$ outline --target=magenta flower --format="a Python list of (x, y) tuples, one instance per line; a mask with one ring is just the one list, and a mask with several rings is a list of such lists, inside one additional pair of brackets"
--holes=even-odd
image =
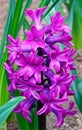
[[(60, 77), (59, 75), (56, 75), (50, 79), (54, 81), (53, 82), (53, 83), (50, 87), (50, 89), (54, 91), (57, 86), (61, 91), (60, 90), (60, 94), (63, 95), (63, 93), (67, 93), (67, 95), (70, 95), (75, 93), (73, 91), (69, 89), (72, 84), (73, 81), (76, 77), (76, 75), (70, 76), (69, 74), (65, 74)], [(52, 78), (53, 78), (54, 79), (52, 79)]]
[(72, 48), (71, 50), (70, 48), (70, 51), (68, 55), (69, 56), (68, 61), (66, 65), (68, 68), (69, 66), (69, 72), (71, 70), (75, 70), (76, 68), (76, 66), (74, 64), (74, 58), (73, 58), (76, 52), (76, 50)]
[(30, 98), (32, 95), (35, 99), (39, 100), (39, 96), (38, 91), (41, 91), (43, 89), (43, 85), (37, 85), (35, 80), (36, 79), (32, 78), (27, 82), (21, 79), (17, 79), (17, 83), (19, 84), (16, 85), (16, 89), (21, 91), (23, 96), (28, 97), (26, 98)]
[[(51, 17), (51, 23), (48, 25), (42, 26), (41, 22), (41, 18), (46, 8), (47, 7), (42, 7), (44, 8), (39, 8), (35, 10), (35, 11), (31, 9), (26, 9), (25, 14), (31, 18), (34, 24), (35, 25), (32, 25), (29, 31), (25, 29), (25, 33), (27, 37), (27, 38), (22, 41), (20, 41), (17, 37), (16, 41), (12, 36), (8, 35), (8, 41), (11, 43), (7, 46), (9, 55), (8, 59), (8, 63), (4, 63), (5, 68), (8, 73), (8, 78), (9, 76), (10, 83), (8, 87), (8, 91), (12, 94), (11, 95), (13, 99), (16, 90), (18, 90), (21, 96), (27, 97), (15, 108), (15, 110), (14, 111), (20, 114), (30, 122), (32, 122), (31, 115), (31, 110), (36, 106), (36, 102), (38, 101), (42, 103), (42, 108), (38, 110), (36, 114), (39, 115), (45, 113), (46, 115), (52, 112), (56, 115), (57, 119), (57, 126), (61, 126), (63, 122), (65, 117), (68, 115), (74, 115), (76, 112), (76, 110), (73, 110), (74, 106), (74, 103), (72, 102), (69, 103), (69, 96), (73, 96), (74, 94), (73, 90), (71, 90), (71, 86), (76, 76), (70, 74), (70, 71), (75, 69), (74, 60), (74, 56), (76, 51), (73, 47), (73, 43), (71, 42), (72, 38), (71, 34), (69, 34), (71, 30), (68, 26), (68, 25), (64, 24), (65, 17), (62, 17), (61, 13), (60, 12), (56, 13), (56, 15)], [(68, 103), (68, 107), (64, 109), (63, 105), (65, 104)], [(64, 45), (62, 49), (61, 50), (60, 44)]]
[(8, 41), (11, 43), (6, 47), (10, 50), (8, 50), (9, 56), (9, 58), (8, 58), (11, 64), (12, 63), (15, 61), (15, 60), (17, 56), (20, 52), (21, 51), (20, 48), (20, 39), (18, 38), (15, 40), (12, 36), (8, 35)]
[(64, 32), (67, 33), (71, 32), (71, 28), (66, 24), (64, 24), (64, 21), (66, 17), (64, 16), (62, 16), (61, 12), (57, 12), (54, 16), (51, 17), (51, 24), (44, 27), (46, 33), (51, 33), (55, 34), (60, 32)]
[(61, 109), (62, 111), (62, 107), (60, 106), (61, 104), (66, 102), (67, 101), (68, 101), (67, 97), (64, 95), (65, 96), (59, 99), (58, 97), (60, 92), (58, 91), (60, 91), (59, 88), (56, 88), (55, 91), (51, 91), (47, 88), (45, 88), (40, 94), (40, 99), (43, 104), (44, 104), (43, 107), (36, 113), (39, 115), (43, 114), (45, 111), (46, 114), (50, 113), (53, 109), (56, 110), (60, 111)]
[(65, 16), (62, 17), (62, 14), (59, 12), (57, 12), (54, 17), (53, 15), (51, 18), (51, 28), (53, 33), (56, 33), (60, 31), (61, 32), (67, 32), (68, 33), (72, 30), (68, 27), (69, 26), (64, 24)]
[(18, 113), (28, 120), (30, 122), (32, 122), (32, 119), (29, 117), (31, 116), (30, 112), (33, 107), (33, 105), (35, 102), (36, 101), (35, 98), (31, 97), (27, 99), (26, 99), (19, 104), (14, 110), (14, 112)]
[(59, 126), (57, 127), (61, 126), (62, 123), (63, 125), (64, 119), (65, 117), (69, 115), (70, 116), (71, 115), (72, 116), (76, 114), (77, 112), (77, 110), (72, 110), (74, 107), (74, 102), (70, 102), (69, 107), (66, 109), (62, 109), (61, 111), (57, 111), (53, 109), (53, 111), (55, 114), (57, 118), (57, 122), (56, 126)]
[(45, 11), (46, 9), (46, 7), (42, 7), (44, 8), (39, 8), (35, 10), (30, 9), (26, 9), (25, 13), (26, 15), (27, 16), (28, 16), (34, 21), (35, 25), (38, 30), (42, 29), (42, 26), (40, 20), (41, 22), (41, 17)]
[(7, 63), (4, 63), (4, 66), (6, 70), (8, 73), (9, 78), (11, 82), (8, 87), (8, 91), (11, 91), (9, 92), (14, 93), (15, 88), (16, 90), (16, 84), (15, 86), (16, 82), (17, 76), (14, 70), (13, 71), (13, 67), (8, 65)]
[(53, 17), (51, 17), (51, 22), (52, 28), (52, 32), (56, 33), (57, 32), (63, 30), (63, 26), (62, 26), (64, 22), (65, 18), (64, 16), (63, 18), (60, 12), (57, 12), (55, 16)]
[[(21, 54), (19, 59), (16, 60), (16, 64), (21, 67), (19, 69), (17, 72), (17, 74), (19, 77), (24, 76), (25, 79), (27, 79), (32, 76), (34, 75), (34, 76), (36, 80), (36, 82), (41, 82), (41, 71), (43, 71), (47, 69), (42, 65), (44, 60), (43, 59), (42, 57), (36, 56), (36, 54), (32, 52), (33, 53), (28, 54), (30, 55), (25, 56), (22, 54)], [(38, 78), (39, 76), (39, 80)]]
[(50, 36), (46, 37), (45, 42), (51, 46), (59, 42), (60, 43), (65, 45), (69, 47), (73, 46), (73, 45), (72, 41), (71, 43), (72, 37), (70, 34), (63, 32), (62, 33), (55, 35), (48, 35)]
[(50, 67), (52, 69), (54, 67), (57, 73), (58, 71), (59, 73), (61, 66), (61, 62), (67, 62), (68, 61), (68, 57), (69, 49), (65, 49), (62, 51), (61, 52), (59, 46), (56, 46), (54, 51), (50, 53), (50, 60), (51, 58)]
[(26, 41), (26, 44), (24, 41), (23, 47), (24, 45), (28, 47), (28, 45), (31, 46), (32, 49), (36, 51), (36, 49), (40, 47), (43, 48), (45, 47), (45, 41), (44, 43), (43, 38), (45, 31), (43, 30), (39, 30), (39, 32), (35, 26), (32, 26), (30, 32), (26, 30), (25, 31), (26, 34), (28, 38)]

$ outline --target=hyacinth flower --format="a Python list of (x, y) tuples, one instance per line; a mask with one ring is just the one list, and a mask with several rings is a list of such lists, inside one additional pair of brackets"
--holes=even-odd
[(9, 56), (9, 60), (11, 63), (14, 62), (15, 58), (16, 60), (17, 54), (21, 53), (20, 52), (20, 48), (19, 43), (20, 45), (20, 39), (18, 38), (15, 40), (12, 36), (8, 35), (8, 40), (10, 43), (7, 47), (9, 51), (8, 50)]
[[(45, 43), (42, 39), (44, 35), (45, 31), (43, 30), (38, 31), (36, 27), (34, 25), (33, 27), (32, 25), (31, 30), (30, 32), (26, 30), (25, 31), (26, 34), (28, 38), (28, 40), (26, 40), (26, 44), (24, 41), (25, 45), (26, 47), (27, 45), (27, 49), (29, 44), (33, 50), (35, 50), (39, 47), (44, 48), (45, 47)], [(24, 45), (24, 44), (23, 43), (23, 45)]]
[[(72, 30), (70, 29), (67, 24), (64, 24), (65, 16), (62, 16), (62, 14), (60, 12), (57, 12), (55, 16), (51, 17), (51, 29), (54, 34), (58, 32), (70, 32)], [(63, 24), (64, 24), (64, 25)], [(63, 26), (62, 26), (63, 25)]]
[(54, 111), (54, 109), (52, 110), (55, 115), (56, 115), (57, 119), (57, 124), (56, 124), (58, 127), (62, 125), (61, 124), (65, 121), (64, 120), (63, 121), (64, 117), (69, 116), (71, 115), (72, 117), (75, 113), (76, 115), (76, 110), (73, 110), (72, 112), (72, 110), (74, 106), (74, 102), (70, 102), (69, 105), (70, 106), (66, 109), (64, 109), (60, 111)]
[(38, 30), (43, 28), (42, 27), (40, 20), (41, 22), (41, 17), (45, 11), (46, 9), (46, 7), (42, 7), (44, 8), (39, 8), (35, 10), (30, 9), (26, 9), (25, 13), (26, 15), (27, 16), (28, 16), (32, 19), (35, 24), (35, 25)]
[(58, 42), (65, 45), (69, 47), (73, 46), (73, 43), (71, 42), (72, 38), (73, 37), (69, 34), (65, 32), (61, 32), (63, 33), (60, 33), (56, 35), (51, 35), (49, 34), (46, 38), (45, 40), (47, 44), (53, 45), (53, 44)]
[[(41, 22), (41, 18), (44, 11), (45, 11), (46, 7), (43, 8), (39, 8), (35, 10), (29, 9), (28, 8), (25, 12), (26, 16), (30, 17), (34, 23), (31, 27), (29, 31), (25, 29), (25, 33), (27, 37), (23, 40), (21, 41), (13, 38), (12, 36), (8, 35), (8, 39), (10, 43), (7, 47), (8, 49), (9, 54), (8, 63), (4, 63), (5, 68), (8, 73), (9, 79), (10, 79), (10, 83), (8, 89), (12, 96), (13, 99), (15, 91), (16, 90), (20, 91), (20, 95), (26, 97), (24, 101), (23, 101), (16, 107), (14, 111), (20, 114), (25, 118), (31, 122), (31, 112), (34, 107), (36, 107), (36, 101), (41, 102), (43, 106), (37, 111), (36, 115), (46, 114), (46, 115), (52, 112), (56, 115), (57, 119), (57, 126), (61, 126), (63, 122), (65, 117), (68, 115), (74, 115), (77, 111), (73, 109), (74, 107), (74, 103), (69, 101), (69, 96), (73, 96), (74, 94), (73, 90), (71, 90), (71, 86), (76, 76), (70, 74), (70, 71), (76, 69), (74, 63), (74, 57), (76, 50), (73, 48), (72, 37), (70, 33), (71, 29), (69, 28), (67, 24), (64, 24), (65, 17), (62, 17), (61, 13), (57, 12), (54, 17), (53, 15), (51, 18), (51, 24), (42, 26)], [(68, 108), (64, 108), (63, 105), (65, 104), (68, 103)], [(60, 44), (63, 44), (64, 48), (60, 49)], [(17, 69), (13, 66), (16, 65)]]

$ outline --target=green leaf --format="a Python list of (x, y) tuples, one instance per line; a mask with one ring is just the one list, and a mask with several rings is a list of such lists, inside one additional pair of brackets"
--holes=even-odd
[(0, 51), (0, 63), (3, 55), (3, 52), (5, 47), (7, 35), (9, 30), (10, 25), (13, 14), (15, 6), (15, 0), (10, 1), (12, 0), (9, 1), (10, 4), (9, 5), (8, 14), (5, 27), (4, 30), (1, 42)]
[(82, 0), (74, 0), (77, 7), (80, 15), (82, 16)]
[[(29, 124), (28, 120), (27, 120), (22, 116), (20, 114), (16, 113), (16, 116), (20, 130), (30, 130)], [(20, 95), (20, 94), (19, 90), (15, 90), (14, 96), (16, 97)]]
[[(32, 2), (32, 0), (26, 0), (26, 2), (21, 14), (18, 26), (18, 32), (17, 32), (18, 34), (23, 23), (24, 21), (25, 23), (25, 15), (24, 11), (28, 8), (29, 8)], [(28, 21), (27, 20), (27, 22), (28, 22)]]
[(79, 80), (77, 72), (77, 70), (73, 70), (75, 71), (71, 71), (72, 76), (74, 74), (77, 76), (73, 83), (71, 89), (72, 87), (72, 89), (75, 93), (74, 98), (77, 105), (81, 113), (82, 113), (82, 95), (79, 94), (78, 90)]
[[(17, 0), (16, 4), (15, 1), (16, 0), (11, 0), (13, 1), (10, 0), (9, 12), (8, 17), (8, 19), (6, 23), (6, 26), (3, 36), (2, 40), (3, 39), (1, 46), (2, 44), (2, 48), (1, 55), (4, 47), (5, 47), (5, 41), (7, 37), (7, 35), (9, 32), (10, 29), (10, 33), (15, 36), (15, 33), (17, 29), (17, 26), (18, 22), (17, 24), (20, 14), (19, 16), (20, 12), (23, 2), (24, 1), (20, 0), (20, 3), (19, 0)], [(1, 75), (0, 79), (1, 77), (0, 82), (0, 101), (1, 99), (0, 105), (5, 104), (3, 103), (7, 102), (9, 95), (8, 91), (7, 90), (8, 85), (8, 81), (4, 67), (3, 63), (6, 61), (8, 56), (7, 49), (6, 50), (4, 53), (2, 61), (0, 65), (0, 75)], [(13, 20), (11, 23), (11, 16), (13, 17), (12, 21)], [(6, 42), (7, 45), (9, 43), (7, 42)], [(14, 17), (13, 15), (14, 13)]]
[(0, 81), (0, 106), (7, 102), (9, 98), (9, 92), (7, 90), (8, 84), (8, 80), (6, 75), (6, 71), (5, 71), (3, 63), (6, 61), (7, 57), (8, 53), (7, 55), (7, 49), (5, 53), (4, 52), (4, 57), (1, 62), (0, 65), (0, 76), (1, 74)]
[(67, 20), (68, 25), (72, 28), (73, 26), (74, 12), (74, 1), (73, 1), (71, 6), (69, 14)]
[[(54, 7), (56, 11), (60, 11), (61, 4), (67, 0), (59, 0), (59, 1)], [(52, 3), (56, 1), (54, 0), (52, 0)], [(62, 9), (63, 9), (63, 8), (62, 7)]]
[(57, 0), (52, 3), (54, 4), (51, 4), (44, 14), (43, 13), (42, 19), (48, 14), (59, 1), (60, 0)]
[(73, 41), (75, 45), (75, 48), (78, 49), (82, 49), (82, 17), (80, 15), (78, 10), (76, 6), (75, 5), (74, 12), (73, 26), (72, 32), (73, 36)]
[(31, 130), (29, 126), (28, 120), (27, 120), (17, 113), (16, 115), (19, 126), (20, 130)]
[(50, 2), (50, 0), (42, 0), (39, 6), (40, 8), (45, 6), (49, 6), (48, 5)]
[(0, 128), (4, 122), (13, 110), (21, 101), (25, 99), (25, 97), (19, 96), (20, 97), (16, 97), (7, 102), (6, 104), (1, 107), (0, 108)]
[(21, 0), (17, 0), (16, 3), (16, 5), (13, 18), (12, 21), (10, 28), (10, 32), (9, 32), (15, 39), (17, 35), (18, 25), (21, 13), (23, 5), (23, 2), (25, 1)]
[[(44, 17), (44, 20), (46, 21), (47, 24), (50, 24), (51, 21), (50, 19), (51, 16), (53, 16), (55, 14), (56, 11), (60, 10), (60, 8), (63, 1), (65, 1), (65, 0), (59, 0), (60, 1), (52, 0), (52, 2), (50, 3), (50, 7), (55, 3), (55, 6), (48, 12), (48, 14)], [(63, 13), (63, 10), (62, 13)], [(56, 3), (55, 2), (56, 2)]]
[(29, 123), (28, 120), (27, 120), (23, 117), (17, 113), (16, 115), (19, 126), (20, 130), (38, 130), (39, 129), (38, 122), (38, 117), (36, 113), (37, 109), (35, 108), (31, 110), (33, 111), (31, 113), (32, 123)]
[(32, 117), (34, 124), (34, 130), (38, 130), (39, 128), (39, 127), (38, 124), (39, 126), (38, 122), (38, 118), (37, 113), (36, 115), (37, 109), (35, 107), (33, 110), (33, 119)]
[(33, 130), (38, 130), (39, 129), (38, 118), (37, 113), (36, 115), (37, 109), (37, 107), (33, 109), (31, 113), (32, 123), (30, 125), (30, 129)]
[(77, 86), (79, 94), (82, 96), (82, 78), (80, 78), (79, 81), (78, 86)]
[(0, 77), (4, 79), (1, 79), (1, 83), (3, 84), (0, 84), (1, 85), (0, 88), (1, 89), (0, 92), (0, 98), (1, 96), (0, 101), (0, 106), (7, 102), (9, 100), (9, 96), (10, 94), (7, 89), (8, 88), (8, 84), (7, 75), (4, 69), (3, 68), (3, 73), (5, 74)]
[(73, 41), (74, 44), (76, 49), (82, 49), (82, 12), (81, 14), (82, 10), (81, 8), (81, 12), (79, 12), (80, 6), (80, 4), (82, 9), (82, 4), (81, 6), (82, 1), (74, 0), (75, 1), (72, 0), (68, 3), (65, 2), (65, 4), (67, 8), (69, 13), (68, 12), (68, 17), (67, 22), (68, 20), (69, 25), (72, 29)]

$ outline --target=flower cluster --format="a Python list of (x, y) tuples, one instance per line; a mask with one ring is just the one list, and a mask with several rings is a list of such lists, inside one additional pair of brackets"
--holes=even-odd
[[(8, 63), (4, 63), (5, 69), (7, 70), (10, 81), (10, 82), (8, 89), (9, 93), (10, 91), (12, 98), (16, 90), (18, 90), (22, 96), (26, 97), (24, 101), (23, 101), (16, 107), (14, 111), (20, 114), (25, 118), (31, 122), (30, 113), (33, 108), (34, 108), (37, 101), (41, 102), (44, 106), (39, 110), (37, 111), (37, 115), (41, 115), (41, 114), (45, 113), (46, 115), (52, 112), (57, 116), (57, 126), (61, 126), (65, 117), (68, 115), (74, 115), (76, 112), (76, 110), (73, 110), (74, 106), (74, 102), (73, 101), (69, 101), (69, 96), (75, 95), (74, 94), (70, 87), (76, 76), (70, 74), (70, 71), (76, 69), (74, 65), (74, 58), (73, 60), (76, 51), (73, 47), (73, 43), (71, 42), (72, 38), (71, 33), (70, 35), (71, 30), (66, 23), (65, 25), (64, 23), (65, 17), (62, 16), (60, 12), (57, 12), (54, 17), (53, 15), (51, 18), (51, 23), (48, 25), (44, 25), (44, 27), (41, 23), (41, 17), (44, 12), (46, 9), (46, 7), (42, 8), (39, 8), (35, 10), (27, 9), (25, 12), (26, 16), (30, 17), (34, 23), (31, 27), (29, 31), (25, 29), (25, 33), (27, 37), (27, 38), (22, 41), (21, 42), (19, 38), (15, 39), (12, 36), (8, 35), (8, 41), (11, 43), (7, 46), (9, 55), (8, 59)], [(68, 103), (68, 107), (64, 108), (63, 104), (65, 104)], [(63, 48), (61, 48), (60, 44), (63, 44)]]

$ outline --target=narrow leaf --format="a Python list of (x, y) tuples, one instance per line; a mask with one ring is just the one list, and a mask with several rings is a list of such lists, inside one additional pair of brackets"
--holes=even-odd
[(22, 0), (17, 0), (14, 14), (14, 17), (13, 17), (10, 29), (10, 32), (9, 32), (15, 39), (17, 35), (17, 30), (19, 21), (22, 8), (23, 4), (24, 1)]
[(77, 70), (73, 71), (71, 71), (72, 76), (74, 73), (75, 75), (76, 73), (77, 77), (74, 81), (71, 88), (72, 88), (72, 89), (75, 93), (74, 98), (77, 105), (81, 113), (82, 113), (82, 95), (80, 95), (78, 91), (79, 79), (78, 77)]
[(12, 0), (10, 0), (9, 4), (10, 3), (9, 5), (8, 14), (5, 27), (4, 30), (1, 42), (0, 51), (0, 63), (3, 55), (3, 52), (5, 47), (7, 35), (9, 30), (10, 25), (13, 14), (15, 6), (15, 0), (10, 1)]
[(38, 118), (37, 113), (36, 115), (37, 108), (34, 108), (31, 113), (32, 117), (31, 116), (32, 120), (32, 123), (30, 124), (30, 128), (34, 130), (38, 130), (39, 129)]
[(19, 96), (20, 97), (16, 97), (7, 102), (6, 104), (1, 107), (0, 108), (0, 128), (4, 122), (13, 110), (21, 101), (25, 99), (25, 97)]
[(76, 5), (78, 8), (79, 13), (82, 17), (82, 0), (74, 0)]
[(82, 18), (79, 14), (79, 10), (78, 12), (77, 8), (74, 8), (74, 13), (73, 26), (72, 32), (73, 36), (73, 41), (75, 45), (75, 48), (78, 49), (82, 49)]
[[(23, 23), (25, 19), (25, 15), (24, 10), (25, 12), (26, 8), (29, 8), (31, 6), (32, 0), (26, 0), (26, 2), (22, 12), (20, 18), (18, 26), (18, 30), (17, 34), (18, 34)], [(28, 22), (28, 21), (27, 20), (27, 22)]]
[(74, 14), (74, 1), (73, 1), (69, 14), (67, 20), (68, 25), (72, 28), (73, 26)]
[(44, 14), (43, 13), (42, 19), (48, 14), (59, 1), (60, 0), (57, 0), (53, 2), (53, 5), (52, 3)]
[(50, 0), (42, 0), (39, 6), (40, 8), (45, 6), (49, 6), (48, 5), (50, 2)]
[[(8, 81), (6, 75), (6, 71), (5, 71), (3, 63), (6, 61), (7, 57), (8, 53), (7, 55), (7, 49), (4, 54), (4, 58), (2, 60), (0, 64), (0, 76), (1, 74), (0, 81), (0, 106), (7, 102), (9, 98), (9, 94), (7, 90), (8, 85)], [(4, 90), (4, 91), (3, 92), (3, 90)], [(5, 98), (4, 99), (4, 97), (5, 97)]]
[(82, 96), (82, 78), (79, 79), (78, 88), (77, 86), (79, 94)]
[(19, 126), (20, 130), (30, 130), (29, 124), (27, 120), (17, 113), (16, 115)]

